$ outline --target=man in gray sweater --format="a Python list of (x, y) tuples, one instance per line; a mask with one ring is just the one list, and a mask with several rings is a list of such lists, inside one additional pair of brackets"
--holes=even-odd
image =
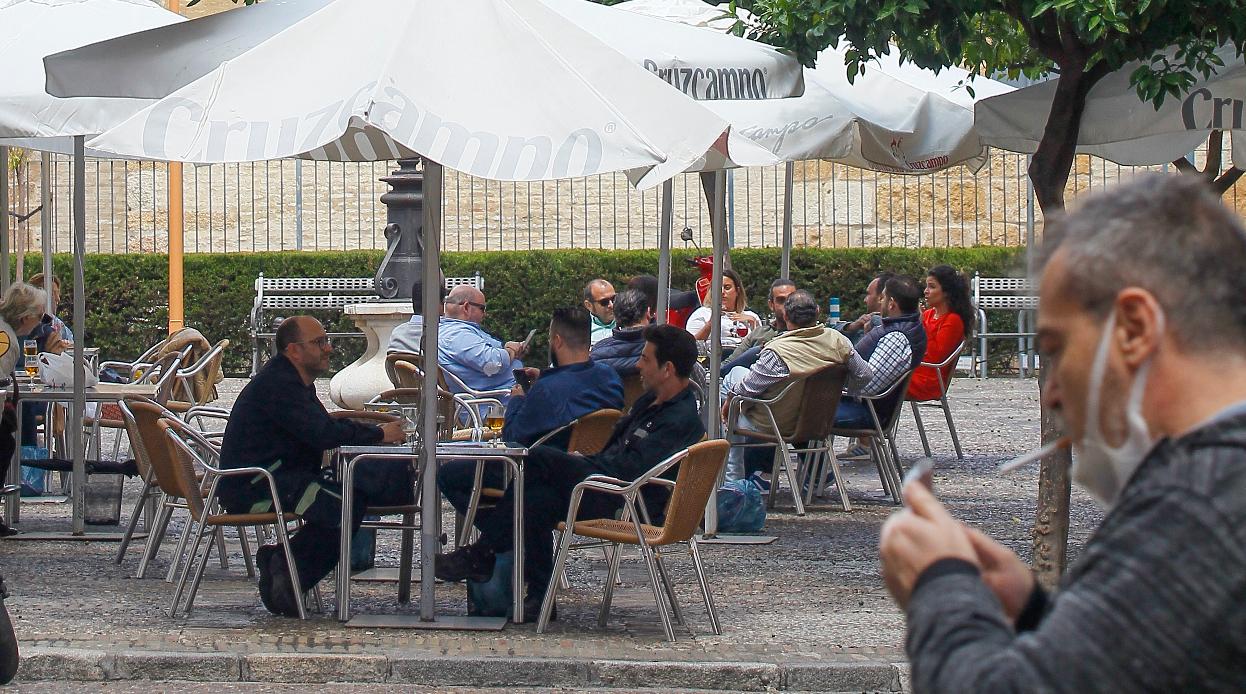
[(880, 547), (886, 584), (908, 616), (907, 646), (915, 692), (1241, 691), (1246, 688), (1246, 272), (1246, 231), (1199, 178), (1150, 177), (1085, 202), (1075, 214), (1048, 220), (1038, 330), (1047, 375), (1043, 401), (1064, 419), (1076, 450), (1072, 477), (1107, 509), (1107, 515), (1053, 595), (1041, 590), (1027, 565), (1002, 545), (951, 517), (924, 484), (911, 483), (904, 489), (908, 508), (894, 515), (883, 528)]

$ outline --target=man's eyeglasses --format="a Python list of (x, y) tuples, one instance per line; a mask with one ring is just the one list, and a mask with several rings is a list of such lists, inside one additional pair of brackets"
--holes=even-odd
[(333, 343), (328, 335), (308, 340), (302, 340), (294, 344), (310, 343), (322, 349), (331, 345)]
[(602, 307), (607, 307), (611, 306), (614, 302), (616, 297), (614, 295), (609, 297), (605, 297), (601, 299), (596, 300), (595, 302)]
[(464, 301), (462, 305), (475, 307), (476, 308), (485, 313), (487, 310), (486, 304), (479, 303), (470, 301)]

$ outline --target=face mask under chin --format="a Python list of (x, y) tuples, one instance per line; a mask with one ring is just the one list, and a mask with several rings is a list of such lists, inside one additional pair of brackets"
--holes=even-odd
[[(1123, 412), (1124, 421), (1122, 442), (1114, 447), (1104, 439), (1101, 418), (1103, 388), (1115, 321), (1115, 311), (1109, 315), (1098, 345), (1092, 367), (1086, 406), (1085, 430), (1082, 439), (1075, 445), (1072, 478), (1106, 508), (1111, 508), (1116, 502), (1124, 486), (1155, 445), (1142, 412), (1142, 403), (1154, 353), (1147, 357), (1134, 376)], [(1160, 313), (1158, 323), (1158, 332), (1163, 333), (1164, 319)]]

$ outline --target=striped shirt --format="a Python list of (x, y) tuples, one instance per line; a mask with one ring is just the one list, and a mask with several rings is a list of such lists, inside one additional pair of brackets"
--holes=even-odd
[(1246, 415), (1239, 412), (1216, 418), (1183, 438), (1162, 440), (1134, 474), (1120, 498), (1064, 578), (1059, 592), (1049, 597), (1037, 591), (1017, 624), (1008, 624), (995, 597), (968, 563), (944, 559), (920, 577), (907, 608), (908, 628), (907, 646), (915, 692), (1101, 692), (1246, 691)]

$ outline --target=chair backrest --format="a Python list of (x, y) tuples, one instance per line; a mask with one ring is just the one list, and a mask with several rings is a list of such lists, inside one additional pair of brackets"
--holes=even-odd
[(624, 394), (624, 410), (629, 411), (634, 403), (643, 395), (645, 391), (642, 380), (639, 374), (633, 374), (623, 378)]
[[(441, 420), (438, 425), (438, 437), (442, 440), (448, 440), (453, 436), (456, 419), (454, 415), (457, 405), (452, 394), (447, 390), (438, 388), (438, 410)], [(374, 403), (395, 403), (407, 407), (419, 407), (422, 403), (422, 385), (414, 387), (397, 388), (382, 392), (370, 401)]]
[(903, 374), (901, 378), (878, 399), (874, 403), (875, 408), (891, 406), (892, 410), (878, 413), (884, 419), (879, 419), (885, 433), (894, 430), (899, 419), (900, 414), (903, 409), (903, 396), (907, 393), (910, 382), (917, 368), (912, 368)]
[(588, 414), (578, 419), (572, 428), (567, 450), (587, 455), (598, 453), (604, 448), (612, 433), (616, 423), (623, 415), (622, 411), (611, 409), (603, 409)]
[[(123, 416), (128, 412), (133, 421), (136, 430), (157, 484), (164, 493), (182, 499), (190, 491), (181, 485), (175, 469), (180, 463), (170, 456), (170, 449), (163, 431), (159, 426), (160, 421), (172, 418), (168, 411), (154, 402), (143, 399), (129, 399), (124, 403)], [(191, 485), (198, 494), (197, 483)]]
[(829, 436), (834, 423), (834, 418), (848, 374), (848, 367), (843, 364), (833, 364), (807, 376), (803, 388), (799, 414), (791, 440), (798, 442), (823, 440)]
[(700, 523), (710, 496), (718, 486), (718, 479), (727, 458), (729, 443), (721, 438), (698, 443), (686, 449), (686, 454), (679, 463), (679, 468), (667, 507), (662, 531), (653, 544), (669, 544), (688, 540), (696, 531)]
[(230, 343), (229, 339), (222, 339), (196, 362), (179, 370), (178, 379), (180, 386), (176, 396), (193, 405), (204, 405), (213, 401), (217, 398), (216, 384), (222, 380), (221, 365), (223, 361), (223, 353)]
[(117, 402), (121, 415), (121, 419), (130, 443), (130, 447), (140, 474), (146, 480), (152, 473), (152, 468), (146, 446), (134, 414), (129, 405), (133, 400), (125, 399)]
[(195, 520), (202, 520), (205, 509), (205, 501), (202, 490), (196, 476), (196, 467), (209, 467), (196, 450), (187, 424), (175, 418), (163, 417), (156, 422), (167, 461), (167, 472), (157, 469), (157, 476), (161, 475), (172, 480), (174, 485), (183, 492), (179, 495), (186, 501), (189, 510)]
[(387, 376), (395, 388), (405, 388), (416, 387), (415, 375), (422, 370), (423, 362), (421, 354), (412, 352), (393, 352), (386, 355), (385, 368)]

